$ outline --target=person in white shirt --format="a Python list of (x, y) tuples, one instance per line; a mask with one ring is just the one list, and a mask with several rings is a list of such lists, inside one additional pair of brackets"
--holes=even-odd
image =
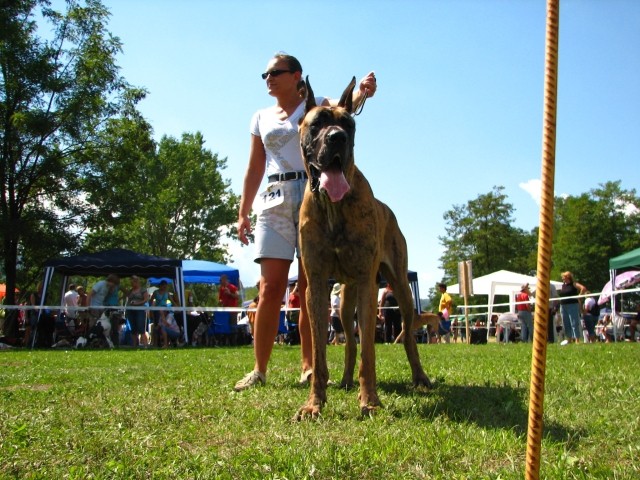
[(76, 324), (77, 323), (78, 309), (77, 310), (79, 295), (76, 289), (76, 284), (70, 284), (67, 292), (65, 293), (63, 301), (65, 317), (65, 323), (72, 336), (75, 332)]

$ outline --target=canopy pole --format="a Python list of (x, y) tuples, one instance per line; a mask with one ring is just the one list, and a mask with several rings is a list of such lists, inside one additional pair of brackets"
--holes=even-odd
[(545, 60), (544, 104), (541, 201), (539, 224), (537, 267), (537, 285), (531, 371), (525, 479), (530, 480), (539, 480), (543, 418), (544, 389), (547, 345), (547, 330), (549, 319), (550, 275), (553, 226), (556, 126), (558, 58), (559, 0), (547, 0)]

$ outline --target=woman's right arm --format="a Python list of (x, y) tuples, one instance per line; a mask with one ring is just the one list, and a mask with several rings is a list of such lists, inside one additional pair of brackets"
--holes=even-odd
[(265, 172), (266, 166), (266, 154), (262, 140), (259, 136), (251, 135), (249, 163), (245, 174), (239, 211), (237, 228), (239, 237), (242, 243), (248, 244), (247, 234), (251, 233), (250, 215), (253, 202), (257, 194)]

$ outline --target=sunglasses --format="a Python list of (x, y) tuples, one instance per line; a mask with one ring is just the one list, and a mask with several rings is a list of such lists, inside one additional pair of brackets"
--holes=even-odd
[(269, 77), (268, 76), (276, 77), (284, 73), (294, 73), (294, 71), (293, 70), (275, 69), (261, 74), (262, 79), (265, 80)]

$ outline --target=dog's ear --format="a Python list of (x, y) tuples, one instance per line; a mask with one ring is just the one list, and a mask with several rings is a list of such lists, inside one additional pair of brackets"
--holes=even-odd
[(317, 106), (315, 99), (315, 97), (313, 91), (309, 82), (309, 76), (306, 76), (306, 97), (305, 114)]
[(344, 91), (339, 101), (338, 106), (346, 109), (349, 113), (353, 113), (353, 91), (355, 87), (356, 83), (355, 75), (349, 84)]

